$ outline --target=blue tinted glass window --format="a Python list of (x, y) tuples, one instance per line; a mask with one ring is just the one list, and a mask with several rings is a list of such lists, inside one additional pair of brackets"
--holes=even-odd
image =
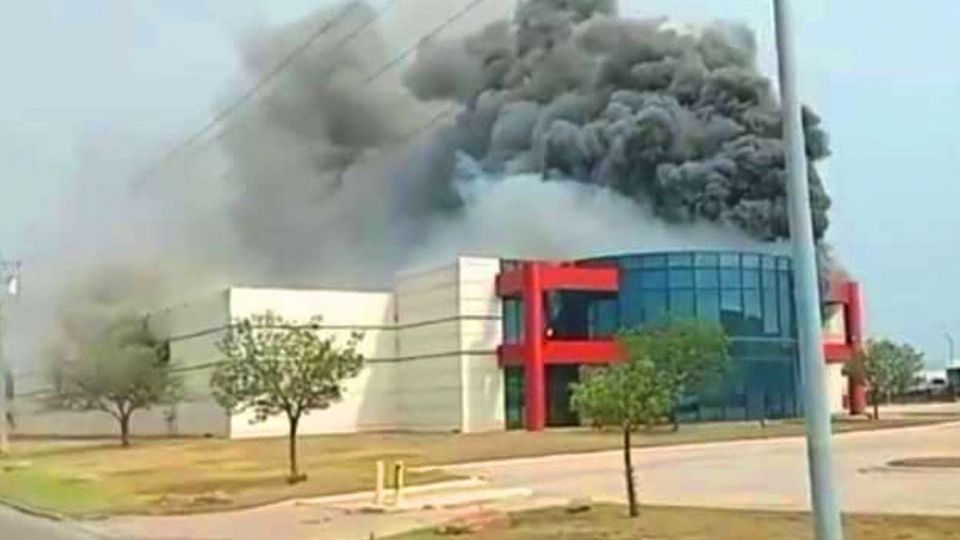
[(717, 266), (719, 262), (719, 258), (718, 254), (714, 253), (698, 253), (695, 257), (695, 262), (696, 266), (701, 267), (713, 267)]
[(613, 299), (605, 299), (591, 302), (589, 312), (589, 335), (592, 338), (605, 337), (611, 337), (618, 329), (618, 320), (617, 302)]
[(793, 305), (792, 292), (787, 272), (782, 272), (779, 284), (779, 302), (781, 325), (781, 334), (785, 336), (794, 336), (795, 332), (793, 322)]
[(667, 286), (667, 272), (664, 270), (645, 270), (640, 272), (642, 288), (647, 289), (665, 289)]
[(743, 316), (742, 289), (725, 289), (720, 291), (720, 299), (721, 321), (726, 331), (733, 335), (738, 335), (742, 333)]
[(790, 259), (786, 257), (778, 257), (777, 262), (777, 266), (779, 270), (790, 270)]
[(744, 318), (742, 330), (749, 335), (756, 335), (762, 333), (763, 324), (762, 317), (761, 300), (759, 290), (744, 289), (743, 294)]
[(642, 257), (643, 261), (643, 266), (646, 268), (662, 268), (666, 267), (667, 259), (666, 255), (648, 255)]
[(745, 269), (743, 272), (743, 288), (760, 288), (760, 275), (759, 271), (755, 270), (749, 270)]
[(694, 308), (694, 291), (689, 290), (674, 290), (670, 291), (670, 302), (669, 309), (671, 316), (682, 318), (691, 318), (695, 315)]
[(776, 258), (772, 256), (762, 256), (762, 268), (765, 270), (776, 270)]
[(623, 268), (630, 269), (639, 268), (643, 266), (644, 261), (644, 257), (640, 256), (632, 256), (630, 257), (625, 257), (620, 259), (620, 266)]
[(738, 268), (722, 268), (720, 271), (720, 276), (721, 286), (725, 288), (736, 288), (738, 289), (742, 287), (742, 279), (741, 270)]
[(515, 344), (523, 342), (523, 300), (514, 298), (506, 298), (503, 303), (504, 316), (503, 320), (504, 342), (508, 344)]
[(740, 289), (721, 290), (721, 309), (725, 312), (736, 313), (738, 318), (743, 311), (742, 292)]
[(669, 267), (687, 267), (693, 265), (693, 255), (688, 253), (673, 253), (668, 256)]
[(715, 288), (719, 287), (719, 273), (717, 269), (713, 268), (698, 268), (696, 271), (696, 286), (699, 288)]
[(739, 255), (735, 254), (720, 254), (720, 265), (724, 267), (740, 267), (740, 259)]
[(697, 291), (696, 300), (697, 317), (701, 319), (716, 321), (720, 320), (720, 306), (719, 291), (716, 289), (701, 289)]
[(635, 270), (621, 272), (619, 299), (619, 315), (620, 319), (617, 323), (621, 326), (633, 327), (641, 323), (642, 319), (641, 291), (642, 287), (641, 278), (643, 271)]
[(667, 296), (666, 292), (649, 291), (645, 291), (642, 296), (643, 322), (654, 321), (661, 319), (667, 314)]
[(744, 268), (759, 268), (760, 264), (760, 257), (757, 255), (746, 255), (746, 254), (742, 256), (742, 264)]
[(777, 292), (775, 288), (763, 288), (763, 310), (764, 332), (768, 334), (777, 334), (779, 331), (779, 314), (777, 298)]
[(669, 284), (671, 288), (692, 288), (694, 285), (694, 273), (692, 269), (680, 269), (678, 268), (669, 270)]
[(776, 288), (777, 284), (776, 279), (776, 271), (768, 271), (766, 270), (762, 272), (762, 286), (765, 288)]

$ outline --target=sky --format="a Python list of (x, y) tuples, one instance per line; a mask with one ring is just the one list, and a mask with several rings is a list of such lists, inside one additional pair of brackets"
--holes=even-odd
[[(960, 340), (960, 281), (953, 272), (960, 272), (960, 186), (956, 156), (960, 155), (960, 138), (953, 126), (960, 115), (960, 69), (950, 63), (951, 51), (960, 50), (960, 1), (932, 0), (909, 4), (888, 0), (795, 0), (801, 97), (820, 114), (831, 137), (833, 154), (822, 169), (834, 203), (829, 239), (843, 264), (865, 286), (868, 334), (910, 342), (926, 352), (930, 367), (942, 367), (947, 359), (947, 333)], [(4, 68), (0, 106), (0, 257), (31, 259), (78, 197), (96, 197), (97, 182), (113, 182), (136, 171), (101, 173), (95, 164), (121, 161), (143, 165), (207, 119), (213, 108), (238, 91), (237, 38), (253, 26), (291, 21), (331, 2), (324, 0), (85, 0), (34, 0), (7, 5), (0, 26), (0, 63)], [(680, 22), (698, 23), (718, 19), (744, 21), (757, 32), (761, 67), (772, 76), (776, 68), (770, 0), (621, 0), (621, 12), (636, 17), (666, 16)]]

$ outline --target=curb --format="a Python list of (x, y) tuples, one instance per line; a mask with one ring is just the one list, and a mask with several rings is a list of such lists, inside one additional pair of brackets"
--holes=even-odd
[[(410, 469), (419, 472), (424, 472), (505, 465), (522, 465), (526, 463), (554, 462), (622, 452), (622, 448), (609, 448), (582, 452), (550, 454), (546, 455), (498, 459), (424, 466)], [(724, 446), (750, 446), (793, 442), (806, 440), (804, 434), (769, 437), (760, 437), (740, 439), (732, 439), (724, 441), (696, 442), (643, 446), (634, 446), (631, 453), (638, 454), (667, 451), (693, 451)], [(873, 436), (891, 431), (908, 432), (935, 429), (942, 429), (960, 426), (960, 420), (951, 420), (943, 422), (934, 422), (926, 424), (905, 426), (893, 426), (833, 433), (831, 438), (855, 438)]]
[[(487, 482), (479, 477), (473, 476), (469, 478), (416, 485), (404, 488), (403, 494), (407, 495), (427, 493), (446, 489), (471, 488), (487, 486)], [(365, 491), (317, 497), (293, 499), (289, 501), (296, 505), (321, 505), (346, 502), (368, 498), (372, 498), (377, 494), (372, 490)], [(393, 490), (385, 490), (386, 493)]]
[(59, 522), (72, 521), (68, 516), (52, 511), (44, 510), (22, 503), (5, 498), (0, 498), (0, 504), (23, 514), (38, 518)]

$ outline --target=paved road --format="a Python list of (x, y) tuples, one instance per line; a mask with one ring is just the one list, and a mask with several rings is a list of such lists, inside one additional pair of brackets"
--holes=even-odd
[[(665, 447), (634, 450), (641, 500), (645, 503), (739, 508), (808, 509), (805, 440), (800, 438), (766, 441), (748, 441), (681, 447)], [(960, 423), (914, 428), (845, 434), (835, 438), (836, 471), (844, 510), (855, 512), (914, 513), (960, 515), (960, 469), (925, 470), (888, 467), (890, 460), (912, 457), (960, 456)], [(622, 500), (624, 488), (621, 452), (603, 452), (586, 455), (562, 456), (455, 467), (455, 471), (486, 476), (497, 486), (533, 488), (535, 497), (569, 497), (581, 495)]]
[(93, 536), (81, 532), (73, 526), (30, 516), (0, 505), (0, 539), (8, 540), (93, 540)]
[[(746, 441), (692, 446), (639, 449), (634, 451), (641, 497), (644, 503), (717, 507), (781, 509), (808, 509), (805, 442), (800, 438), (765, 441)], [(860, 512), (913, 513), (960, 515), (960, 470), (904, 470), (887, 467), (889, 460), (910, 457), (939, 456), (960, 456), (960, 423), (904, 429), (846, 434), (835, 438), (837, 471), (845, 511)], [(436, 510), (420, 513), (375, 515), (340, 512), (332, 506), (289, 503), (219, 514), (171, 517), (121, 517), (89, 525), (106, 538), (168, 539), (295, 540), (311, 538), (367, 539), (372, 529), (378, 536), (444, 520), (445, 512)], [(623, 500), (622, 453), (615, 451), (585, 455), (552, 457), (448, 467), (456, 472), (485, 475), (497, 487), (532, 487), (535, 496), (519, 504), (562, 503), (568, 498), (586, 496)]]

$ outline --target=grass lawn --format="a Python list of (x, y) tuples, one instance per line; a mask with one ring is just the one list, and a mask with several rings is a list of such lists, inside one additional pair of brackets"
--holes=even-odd
[[(292, 486), (286, 485), (286, 439), (227, 440), (213, 439), (135, 440), (132, 448), (122, 450), (116, 441), (64, 441), (14, 440), (14, 459), (0, 463), (0, 500), (76, 517), (100, 514), (144, 513), (165, 514), (218, 510), (251, 506), (292, 498), (351, 492), (373, 489), (376, 459), (401, 460), (414, 467), (513, 457), (525, 457), (618, 448), (621, 440), (617, 432), (600, 433), (580, 428), (533, 433), (517, 431), (470, 435), (390, 433), (304, 437), (300, 442), (301, 469), (309, 475), (308, 481)], [(760, 426), (756, 423), (727, 423), (684, 425), (676, 434), (663, 427), (639, 434), (633, 438), (636, 447), (800, 435), (804, 427), (798, 420)], [(947, 416), (875, 421), (842, 421), (834, 424), (837, 431), (902, 427), (956, 419)], [(410, 485), (450, 478), (444, 472), (436, 471), (408, 471), (407, 478)], [(225, 493), (230, 500), (211, 501), (197, 500), (214, 492)]]
[[(555, 508), (518, 513), (512, 516), (513, 522), (510, 528), (505, 530), (492, 530), (465, 537), (474, 540), (633, 540), (639, 539), (674, 540), (813, 540), (812, 525), (809, 514), (799, 513), (722, 510), (667, 507), (643, 507), (638, 518), (628, 519), (625, 507), (601, 504), (588, 512), (577, 514), (566, 514), (563, 509)], [(847, 540), (945, 540), (957, 538), (960, 533), (960, 518), (897, 516), (849, 515), (844, 518)], [(431, 528), (390, 538), (392, 540), (431, 540), (451, 537), (436, 535)]]

